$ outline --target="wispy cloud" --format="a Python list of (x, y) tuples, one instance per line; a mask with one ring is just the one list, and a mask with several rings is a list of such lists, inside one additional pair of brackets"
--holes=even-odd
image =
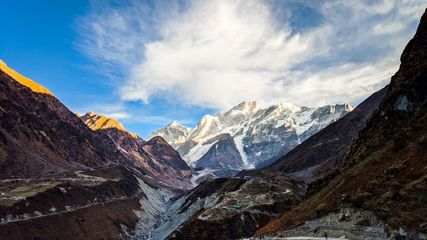
[(195, 124), (194, 120), (190, 119), (172, 119), (171, 116), (161, 115), (155, 115), (150, 111), (139, 108), (132, 107), (128, 106), (123, 102), (117, 102), (113, 103), (102, 103), (90, 104), (76, 110), (80, 114), (84, 114), (90, 111), (99, 114), (116, 119), (121, 123), (126, 124), (155, 124), (161, 126), (169, 123), (175, 120), (181, 124), (188, 125), (193, 125)]
[(149, 4), (137, 1), (117, 2), (109, 4), (93, 4), (92, 11), (78, 22), (81, 39), (77, 46), (109, 72), (118, 71), (127, 78), (125, 82), (116, 86), (123, 100), (139, 100), (147, 103), (154, 97), (185, 104), (220, 109), (225, 109), (243, 100), (257, 100), (264, 104), (276, 103), (280, 101), (291, 102), (302, 105), (318, 105), (335, 102), (357, 102), (385, 84), (397, 69), (400, 52), (413, 33), (424, 8), (422, 1), (413, 0), (352, 1), (261, 1), (255, 0), (237, 1), (174, 1), (172, 5), (159, 1)]

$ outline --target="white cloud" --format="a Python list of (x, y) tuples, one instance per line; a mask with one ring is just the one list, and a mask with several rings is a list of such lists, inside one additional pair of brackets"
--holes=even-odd
[(304, 104), (304, 102), (310, 102), (316, 105), (323, 105), (340, 102), (344, 102), (348, 99), (360, 100), (366, 97), (366, 93), (371, 93), (382, 87), (384, 82), (388, 81), (391, 75), (396, 71), (395, 67), (397, 63), (390, 61), (381, 61), (374, 64), (343, 64), (338, 66), (325, 69), (318, 72), (310, 73), (304, 73), (296, 74), (296, 79), (299, 75), (301, 81), (296, 81), (289, 85), (290, 91), (287, 93), (286, 100), (296, 99), (298, 104)]
[[(82, 38), (78, 45), (91, 58), (118, 68), (127, 78), (125, 83), (117, 87), (123, 100), (140, 100), (147, 103), (153, 96), (186, 104), (221, 109), (225, 109), (243, 100), (256, 100), (266, 104), (284, 101), (304, 105), (319, 105), (327, 103), (357, 101), (383, 86), (397, 69), (399, 55), (414, 30), (414, 24), (424, 11), (421, 1), (378, 1), (371, 3), (360, 1), (328, 1), (321, 3), (319, 9), (322, 19), (311, 19), (320, 23), (306, 29), (295, 29), (289, 21), (290, 15), (277, 16), (272, 6), (263, 1), (253, 0), (237, 1), (225, 0), (187, 1), (184, 8), (178, 4), (170, 6), (161, 2), (151, 8), (135, 1), (128, 2), (126, 6), (94, 5), (91, 13), (79, 21), (79, 28)], [(290, 3), (276, 2), (272, 5), (287, 8)]]

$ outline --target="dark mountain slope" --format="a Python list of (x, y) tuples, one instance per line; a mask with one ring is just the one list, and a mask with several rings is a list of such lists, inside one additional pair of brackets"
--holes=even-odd
[(190, 171), (190, 167), (186, 163), (180, 156), (178, 152), (173, 148), (161, 137), (153, 137), (148, 141), (143, 144), (143, 149), (149, 154), (154, 157), (159, 159), (163, 165), (170, 166), (174, 169), (180, 171), (184, 171), (189, 172), (182, 176), (187, 176)]
[(401, 57), (401, 65), (397, 73), (393, 76), (386, 96), (375, 113), (353, 142), (349, 152), (344, 159), (343, 168), (335, 174), (311, 186), (312, 195), (305, 200), (296, 208), (288, 212), (259, 231), (260, 234), (289, 228), (305, 221), (319, 217), (338, 210), (344, 201), (351, 206), (362, 209), (369, 210), (394, 229), (402, 228), (407, 231), (427, 232), (425, 221), (427, 217), (427, 150), (427, 18), (427, 11), (423, 16), (415, 36), (408, 44)]

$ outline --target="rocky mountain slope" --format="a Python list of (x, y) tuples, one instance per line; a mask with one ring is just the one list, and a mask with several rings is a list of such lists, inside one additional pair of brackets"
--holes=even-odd
[(254, 168), (266, 162), (272, 162), (323, 128), (345, 115), (353, 109), (347, 104), (328, 105), (320, 108), (297, 107), (291, 104), (282, 104), (274, 105), (264, 109), (258, 107), (257, 102), (243, 102), (228, 111), (222, 112), (214, 116), (206, 115), (202, 118), (195, 128), (191, 130), (175, 123), (171, 124), (155, 132), (149, 136), (162, 136), (174, 146), (188, 164), (198, 170), (208, 170), (218, 176), (226, 176), (239, 170)]

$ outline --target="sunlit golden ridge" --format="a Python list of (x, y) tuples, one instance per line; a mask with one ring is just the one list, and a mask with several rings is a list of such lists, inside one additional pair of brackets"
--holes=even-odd
[(52, 95), (52, 96), (54, 95), (47, 90), (47, 89), (31, 80), (20, 74), (15, 71), (9, 67), (8, 67), (4, 61), (0, 60), (0, 70), (2, 71), (14, 79), (19, 83), (29, 88), (34, 92), (38, 93)]

